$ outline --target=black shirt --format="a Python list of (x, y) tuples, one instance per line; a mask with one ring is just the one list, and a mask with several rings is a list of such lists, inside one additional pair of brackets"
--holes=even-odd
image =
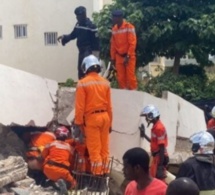
[(99, 45), (98, 30), (95, 24), (93, 24), (91, 20), (88, 18), (87, 18), (85, 23), (83, 24), (76, 23), (76, 24), (72, 32), (68, 35), (64, 35), (62, 39), (62, 45), (64, 45), (70, 41), (71, 40), (73, 40), (77, 38), (77, 46), (80, 52), (85, 50), (85, 48), (89, 48), (92, 51), (99, 51)]
[(187, 177), (191, 179), (196, 183), (200, 190), (200, 191), (213, 190), (215, 189), (215, 166), (213, 163), (205, 162), (198, 160), (195, 156), (189, 158), (184, 162), (182, 164), (180, 168), (176, 178), (185, 177)]

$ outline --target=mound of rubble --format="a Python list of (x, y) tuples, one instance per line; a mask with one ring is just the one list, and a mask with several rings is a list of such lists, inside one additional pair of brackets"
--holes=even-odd
[(53, 195), (54, 191), (51, 189), (45, 189), (40, 186), (35, 185), (35, 181), (31, 178), (30, 179), (27, 175), (28, 170), (27, 165), (23, 157), (24, 157), (25, 149), (25, 145), (15, 132), (13, 132), (10, 127), (2, 126), (4, 125), (0, 124), (0, 146), (1, 150), (0, 155), (0, 194), (5, 194), (28, 195)]

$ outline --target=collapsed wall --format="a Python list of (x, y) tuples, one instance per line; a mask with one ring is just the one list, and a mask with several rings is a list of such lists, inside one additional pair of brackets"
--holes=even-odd
[(25, 178), (27, 173), (27, 166), (23, 158), (25, 152), (25, 148), (24, 144), (19, 138), (10, 128), (11, 127), (2, 126), (4, 125), (0, 124), (0, 146), (1, 150), (0, 155), (0, 188), (12, 182), (18, 181)]
[[(168, 150), (170, 157), (171, 163), (179, 163), (183, 160), (184, 152), (189, 155), (188, 147), (183, 147), (188, 143), (188, 139), (190, 135), (197, 131), (206, 129), (203, 111), (194, 106), (181, 98), (167, 91), (162, 98), (157, 98), (149, 94), (143, 92), (123, 90), (112, 89), (113, 121), (112, 127), (113, 129), (110, 140), (110, 146), (111, 154), (116, 159), (113, 168), (121, 171), (122, 167), (122, 156), (125, 151), (133, 147), (142, 147), (149, 151), (149, 143), (145, 140), (140, 138), (139, 126), (142, 122), (147, 127), (145, 120), (139, 117), (140, 112), (143, 106), (150, 104), (155, 104), (161, 112), (161, 119), (164, 123), (167, 130), (169, 143)], [(39, 126), (45, 126), (53, 119), (57, 119), (59, 123), (66, 125), (70, 125), (74, 117), (75, 88), (62, 88), (58, 90), (57, 82), (43, 78), (18, 70), (6, 66), (0, 65), (0, 86), (2, 90), (0, 98), (0, 104), (1, 108), (0, 115), (0, 122), (4, 125), (10, 125), (14, 124), (24, 126), (28, 125)], [(22, 156), (23, 151), (21, 145), (19, 145), (18, 137), (14, 138), (15, 134), (8, 128), (4, 126), (0, 129), (0, 147), (7, 149), (0, 152), (0, 160), (4, 159), (4, 165), (8, 159), (11, 162), (21, 164), (23, 161), (16, 158)], [(4, 180), (4, 184), (10, 182), (14, 179), (10, 177)], [(146, 132), (149, 136), (151, 126), (146, 128)], [(11, 146), (7, 140), (9, 138), (13, 140)], [(5, 170), (0, 175), (6, 173), (10, 173)], [(25, 170), (25, 164), (21, 167)], [(10, 159), (15, 156), (13, 160)]]

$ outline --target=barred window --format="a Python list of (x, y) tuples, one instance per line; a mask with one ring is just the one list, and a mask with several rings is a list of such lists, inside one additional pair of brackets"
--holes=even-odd
[(44, 32), (45, 45), (57, 45), (57, 32), (46, 32), (45, 34)]
[(0, 39), (2, 39), (2, 26), (0, 24)]
[(27, 36), (27, 25), (25, 24), (21, 24), (23, 25), (14, 25), (14, 31), (15, 37), (16, 39), (21, 38), (26, 38)]

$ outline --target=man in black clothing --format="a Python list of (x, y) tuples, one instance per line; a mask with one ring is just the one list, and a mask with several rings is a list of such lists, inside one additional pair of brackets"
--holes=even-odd
[(78, 62), (78, 77), (79, 79), (83, 78), (85, 74), (84, 74), (82, 69), (81, 67), (83, 59), (87, 56), (91, 54), (95, 55), (98, 59), (99, 57), (99, 45), (98, 30), (95, 24), (93, 24), (91, 20), (87, 17), (86, 12), (86, 8), (82, 6), (80, 6), (76, 8), (74, 12), (76, 16), (77, 20), (77, 22), (73, 30), (70, 34), (66, 35), (61, 35), (63, 36), (58, 37), (58, 41), (62, 41), (61, 42), (64, 47), (68, 42), (77, 38), (77, 46), (79, 51)]
[(214, 145), (214, 139), (212, 135), (208, 132), (206, 131), (202, 131), (191, 136), (190, 140), (192, 143), (192, 151), (194, 155), (194, 156), (189, 158), (184, 162), (182, 164), (176, 177), (176, 178), (187, 177), (191, 179), (196, 183), (199, 188), (200, 192), (204, 193), (205, 194), (211, 194), (215, 193), (215, 166)]

